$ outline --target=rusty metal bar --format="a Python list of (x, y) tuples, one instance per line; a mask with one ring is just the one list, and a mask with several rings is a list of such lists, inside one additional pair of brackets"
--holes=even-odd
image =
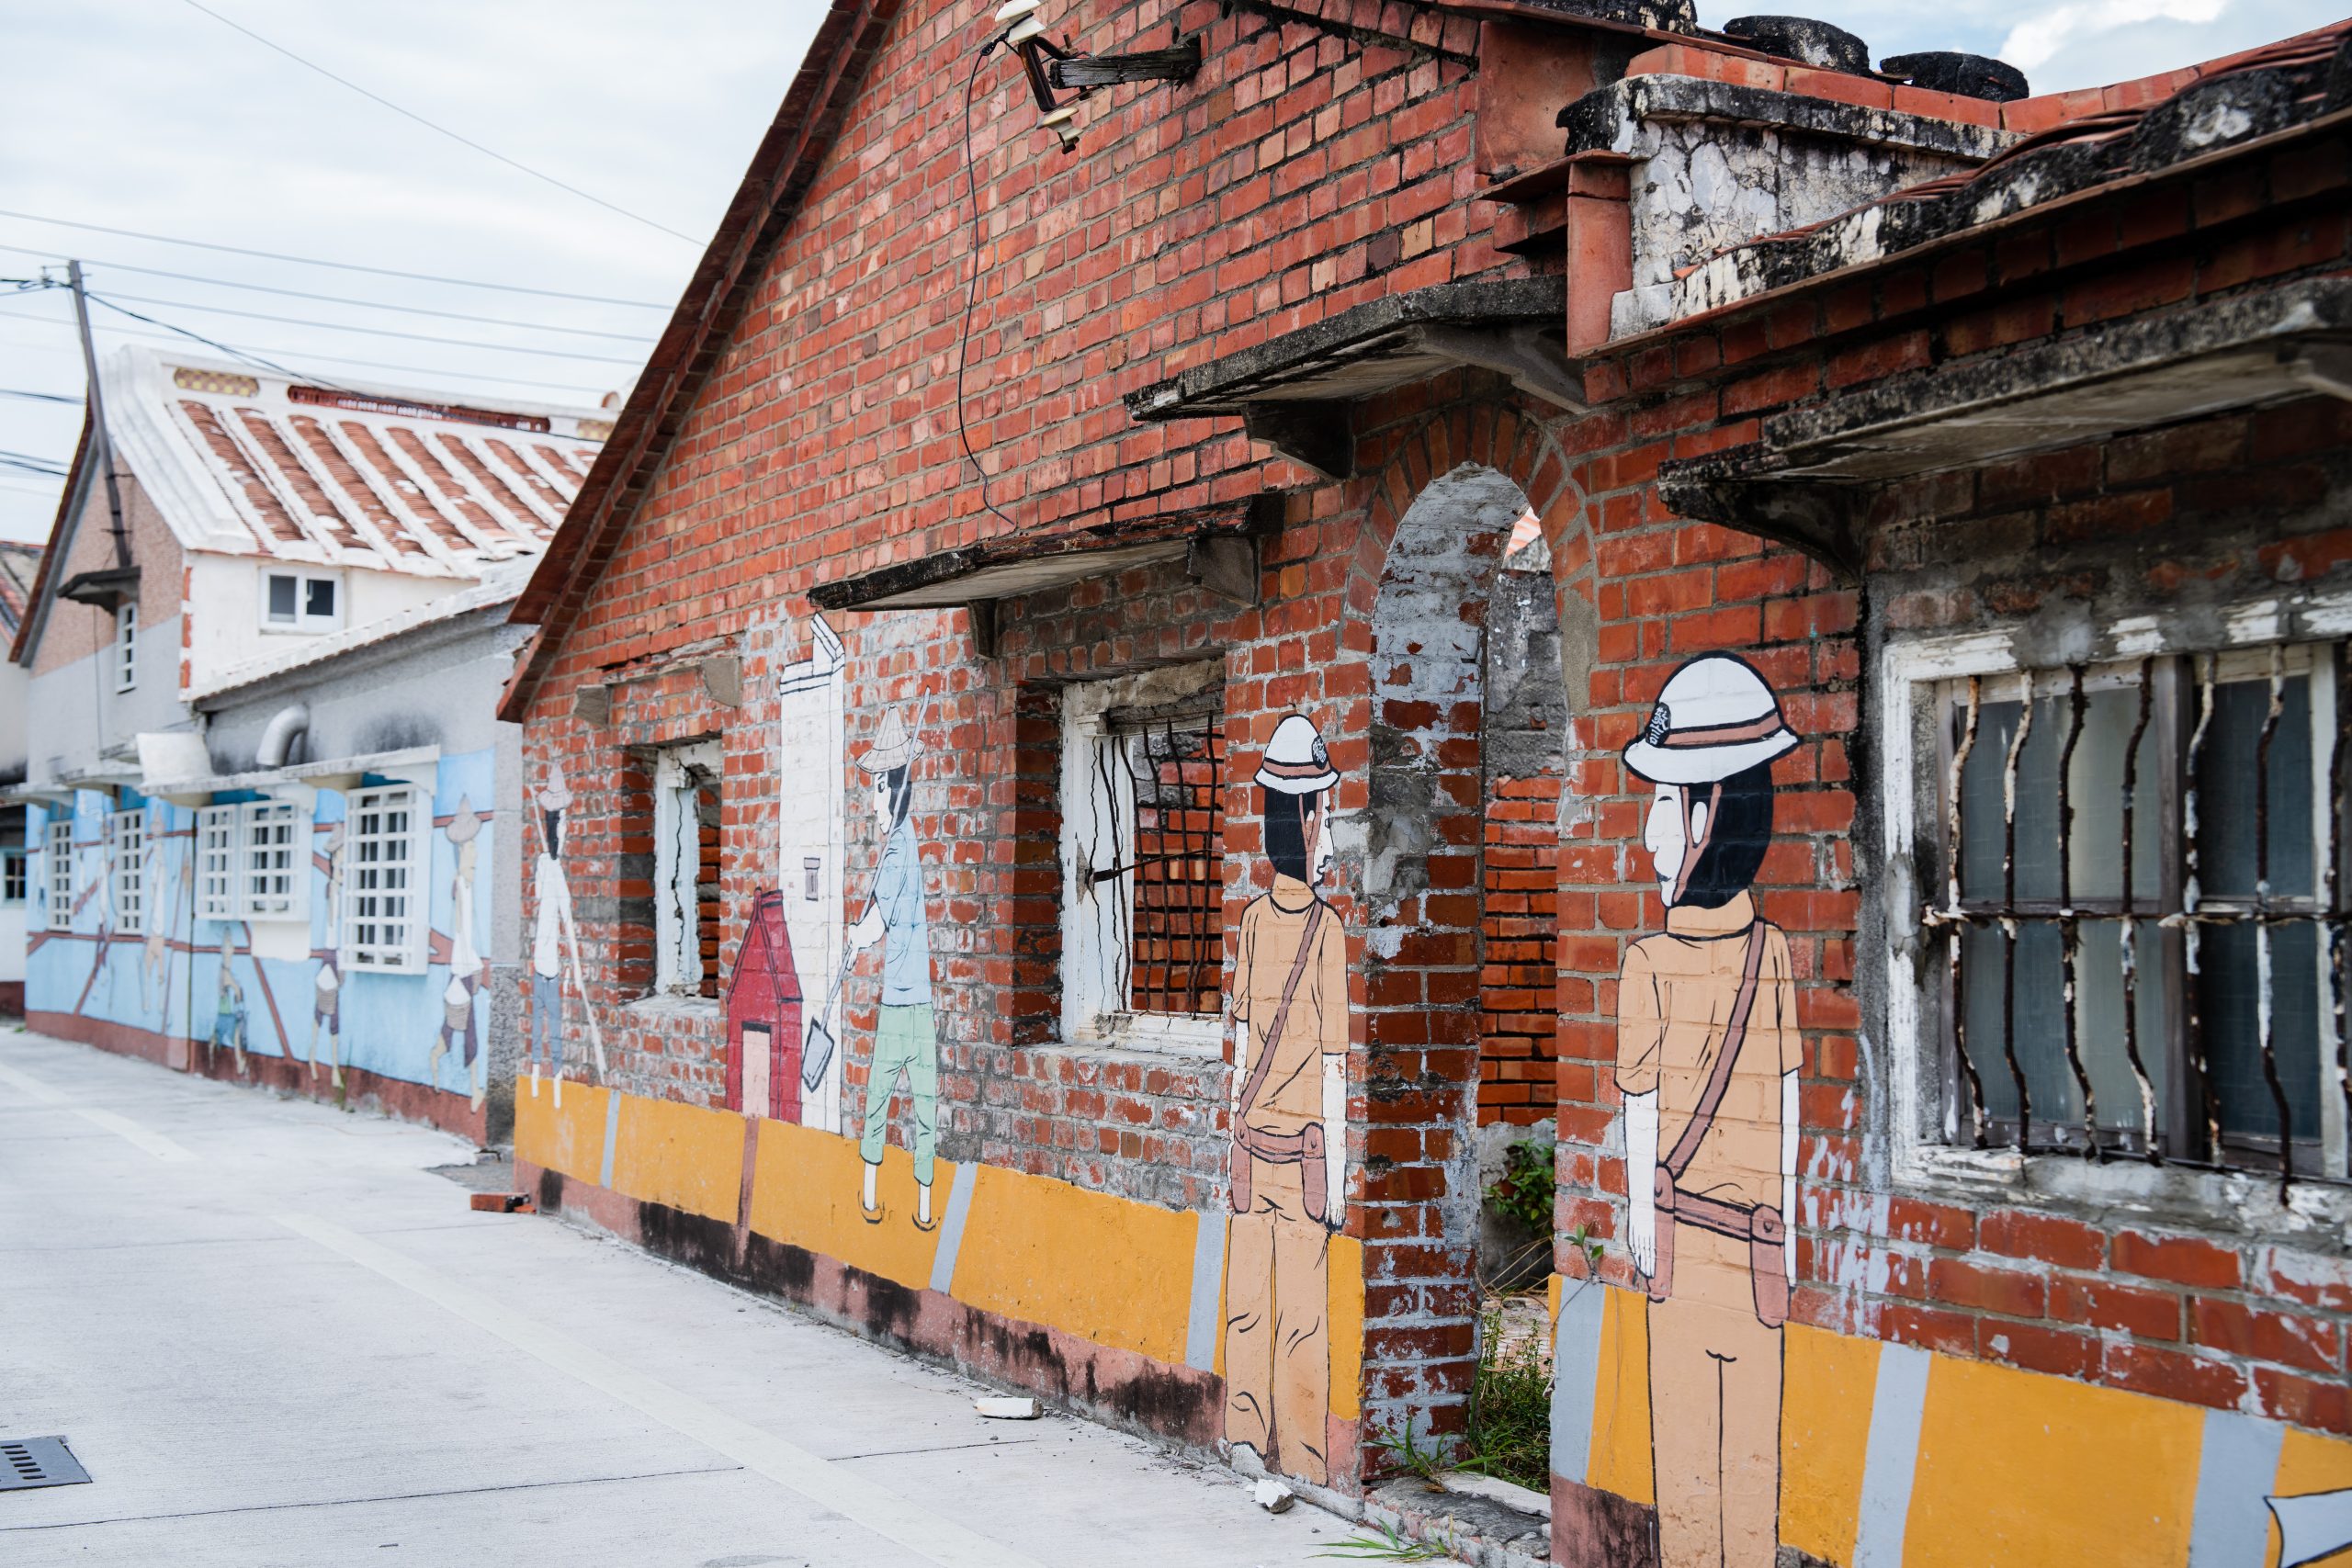
[(2071, 765), (2084, 728), (2086, 706), (2082, 665), (2070, 666), (2069, 708), (2071, 723), (2061, 752), (2058, 772), (2060, 914), (2059, 922), (2062, 948), (2063, 1043), (2067, 1063), (2082, 1097), (2086, 1157), (2098, 1158), (2095, 1089), (2081, 1055), (2077, 1035), (2077, 964), (2079, 953), (2079, 920), (2073, 905), (2071, 840), (2075, 811), (2071, 788)]
[(2285, 1202), (2293, 1174), (2291, 1110), (2278, 1067), (2274, 1046), (2271, 937), (2269, 915), (2269, 813), (2267, 796), (2270, 754), (2284, 706), (2284, 649), (2276, 643), (2271, 647), (2267, 705), (2256, 750), (2255, 786), (2256, 827), (2256, 938), (2258, 1039), (2264, 1074), (2278, 1119), (2281, 1202)]
[(2021, 1153), (2030, 1145), (2030, 1106), (2029, 1087), (2017, 1048), (2015, 1020), (2018, 922), (2012, 911), (2016, 899), (2016, 824), (2017, 780), (2020, 757), (2031, 731), (2034, 705), (2031, 672), (2020, 673), (2021, 704), (2018, 723), (2006, 755), (2003, 780), (2004, 825), (2003, 912), (1999, 919), (2004, 951), (2003, 1040), (2006, 1061), (2018, 1095), (2018, 1147)]
[(2199, 1083), (2206, 1126), (2208, 1156), (2218, 1161), (2222, 1145), (2219, 1097), (2212, 1079), (2199, 998), (2200, 948), (2199, 920), (2201, 900), (2199, 815), (2200, 801), (2198, 773), (2214, 708), (2215, 655), (2209, 653), (2198, 657), (2199, 712), (2185, 758), (2183, 771), (2183, 853), (2186, 870), (2182, 911), (2175, 918), (2182, 928), (2185, 954), (2187, 1031), (2193, 1068)]
[(2140, 1092), (2143, 1115), (2143, 1156), (2152, 1163), (2162, 1163), (2155, 1117), (2156, 1093), (2141, 1054), (2137, 1013), (2137, 924), (2133, 902), (2134, 830), (2138, 752), (2152, 718), (2154, 659), (2144, 657), (2140, 666), (2138, 715), (2125, 750), (2121, 793), (2121, 846), (2120, 900), (2122, 914), (2120, 934), (2125, 1052)]
[(2330, 753), (2326, 850), (2322, 892), (2324, 900), (2331, 1012), (2335, 1044), (2338, 1088), (2343, 1102), (2347, 1179), (2352, 1179), (2352, 1040), (2347, 1039), (2346, 913), (2341, 883), (2342, 839), (2346, 814), (2346, 756), (2352, 728), (2346, 723), (2346, 645), (2338, 643), (2330, 650), (2335, 735)]
[(1951, 760), (1947, 784), (1947, 914), (1953, 922), (1948, 951), (1948, 976), (1956, 1053), (1969, 1089), (1973, 1146), (1986, 1147), (1984, 1092), (1981, 1077), (1968, 1050), (1962, 969), (1964, 925), (1961, 920), (1962, 795), (1965, 768), (1977, 737), (1981, 707), (1981, 677), (1970, 677), (1963, 734)]

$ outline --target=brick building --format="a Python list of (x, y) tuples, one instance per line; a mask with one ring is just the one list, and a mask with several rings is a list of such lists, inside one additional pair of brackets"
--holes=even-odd
[[(1480, 1151), (1527, 1121), (1557, 1126), (1553, 1561), (1935, 1562), (1992, 1531), (1999, 1562), (2222, 1562), (2312, 1542), (2352, 1473), (2342, 948), (2346, 501), (2347, 56), (2341, 28), (2105, 92), (2035, 97), (1998, 62), (1917, 55), (1871, 70), (1861, 39), (1780, 17), (1705, 32), (1670, 7), (1345, 0), (1074, 10), (1001, 61), (976, 11), (839, 3), (517, 616), (541, 624), (502, 709), (525, 728), (526, 787), (563, 802), (561, 861), (586, 975), (586, 1017), (552, 1017), (571, 1090), (518, 1099), (517, 1147), (544, 1203), (1101, 1416), (1360, 1496), (1385, 1434), (1461, 1429), (1477, 1342)], [(722, 998), (755, 918), (759, 995), (792, 976), (752, 1065)], [(1176, 79), (1068, 90), (1163, 45)]]

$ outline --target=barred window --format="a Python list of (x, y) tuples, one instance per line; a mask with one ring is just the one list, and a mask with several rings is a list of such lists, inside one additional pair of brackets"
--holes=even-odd
[(144, 934), (146, 908), (145, 848), (145, 818), (143, 809), (110, 812), (106, 818), (105, 838), (108, 858), (114, 931), (120, 935)]
[(19, 850), (0, 851), (0, 906), (19, 907), (26, 902), (28, 891), (27, 852)]
[(404, 785), (356, 789), (348, 797), (346, 851), (348, 857), (342, 924), (345, 962), (349, 968), (411, 973), (424, 967), (426, 908), (424, 828), (428, 809), (421, 790)]
[(47, 929), (63, 931), (71, 929), (73, 913), (74, 857), (73, 840), (73, 823), (70, 816), (46, 824)]
[(197, 915), (200, 919), (223, 922), (240, 918), (236, 896), (239, 809), (234, 804), (203, 807), (198, 811), (196, 829), (197, 888)]
[(292, 801), (259, 801), (245, 804), (239, 814), (240, 905), (245, 919), (283, 920), (304, 918), (308, 912), (308, 878), (301, 822)]
[(1943, 933), (1943, 1049), (1951, 1098), (1947, 1132), (1961, 1141), (2345, 1179), (2352, 1087), (2345, 1073), (2346, 734), (2338, 716), (2342, 646), (2282, 647), (1951, 681), (1940, 686), (1942, 885), (1927, 919)]
[(1222, 987), (1225, 761), (1221, 663), (1072, 687), (1065, 699), (1064, 767), (1065, 906), (1064, 1028), (1074, 1039), (1115, 1038), (1132, 1043), (1196, 1045), (1213, 1042)]

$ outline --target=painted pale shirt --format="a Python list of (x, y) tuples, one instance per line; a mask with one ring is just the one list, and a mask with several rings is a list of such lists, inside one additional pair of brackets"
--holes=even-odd
[(535, 864), (535, 881), (537, 897), (532, 965), (534, 975), (552, 978), (561, 974), (561, 931), (570, 920), (571, 902), (568, 885), (561, 866), (543, 851)]
[(901, 820), (889, 833), (877, 871), (875, 897), (885, 926), (881, 1004), (888, 1006), (922, 1006), (933, 1002), (931, 953), (919, 853), (910, 820)]
[[(1667, 931), (1637, 941), (1627, 953), (1620, 980), (1617, 1081), (1624, 1095), (1658, 1091), (1660, 1162), (1680, 1139), (1714, 1066), (1743, 977), (1748, 928), (1757, 918), (1752, 898), (1745, 891), (1719, 909), (1676, 907), (1668, 912)], [(1681, 1190), (1747, 1205), (1781, 1203), (1781, 1076), (1802, 1066), (1802, 1050), (1788, 942), (1779, 927), (1766, 924), (1757, 991), (1744, 1040), (1715, 1120), (1679, 1184)]]
[[(1323, 1119), (1322, 1058), (1349, 1049), (1348, 1000), (1344, 932), (1337, 912), (1327, 908), (1317, 930), (1315, 952), (1309, 954), (1265, 1080), (1246, 1119), (1252, 1129), (1288, 1135)], [(1249, 1067), (1253, 1070), (1266, 1033), (1276, 1019), (1315, 897), (1304, 882), (1278, 875), (1271, 891), (1246, 907), (1240, 923), (1233, 1016), (1249, 1028)]]

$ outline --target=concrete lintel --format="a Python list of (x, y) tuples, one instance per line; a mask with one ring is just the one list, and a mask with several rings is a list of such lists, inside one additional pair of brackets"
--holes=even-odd
[(1709, 120), (1865, 144), (1906, 149), (1966, 161), (1985, 162), (2022, 140), (2018, 134), (1966, 123), (1838, 102), (1809, 96), (1679, 75), (1648, 74), (1625, 78), (1585, 96), (1560, 112), (1559, 123), (1568, 133), (1566, 151), (1570, 154), (1600, 151), (1637, 153), (1637, 129), (1645, 122)]
[(1313, 399), (1309, 400), (1250, 403), (1242, 410), (1245, 432), (1251, 440), (1263, 444), (1335, 483), (1351, 478), (1355, 470), (1352, 423), (1347, 403)]

